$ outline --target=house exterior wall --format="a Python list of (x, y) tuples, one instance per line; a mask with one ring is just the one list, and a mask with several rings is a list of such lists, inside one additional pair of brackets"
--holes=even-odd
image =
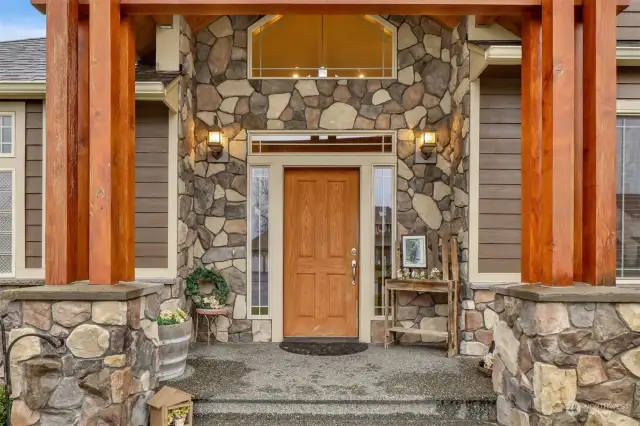
[(629, 7), (624, 11), (618, 15), (617, 28), (617, 38), (618, 42), (637, 42), (640, 37), (640, 0), (631, 0)]
[[(398, 80), (247, 80), (247, 28), (260, 17), (224, 16), (197, 34), (192, 34), (186, 23), (182, 22), (181, 59), (186, 76), (181, 83), (181, 127), (179, 157), (179, 190), (178, 259), (179, 275), (183, 280), (197, 266), (216, 267), (228, 281), (231, 292), (229, 303), (233, 308), (232, 318), (219, 317), (215, 326), (216, 338), (225, 341), (270, 341), (272, 327), (268, 318), (247, 319), (247, 245), (246, 206), (247, 180), (247, 131), (258, 130), (393, 130), (397, 131), (398, 180), (397, 195), (398, 237), (409, 232), (422, 233), (436, 229), (442, 236), (450, 232), (458, 235), (461, 251), (461, 273), (466, 280), (468, 253), (468, 198), (467, 191), (469, 107), (469, 51), (466, 42), (466, 21), (452, 32), (445, 30), (425, 16), (385, 16), (398, 30)], [(436, 164), (414, 164), (415, 143), (413, 130), (427, 123), (444, 128)], [(208, 152), (206, 141), (209, 128), (214, 125), (214, 116), (219, 117), (223, 132), (229, 139), (226, 158), (216, 159)], [(434, 300), (427, 306), (412, 305), (408, 299), (403, 307), (403, 320), (412, 322), (414, 327), (420, 327), (424, 317), (435, 317)], [(372, 327), (373, 340), (379, 342), (381, 323), (375, 320)]]

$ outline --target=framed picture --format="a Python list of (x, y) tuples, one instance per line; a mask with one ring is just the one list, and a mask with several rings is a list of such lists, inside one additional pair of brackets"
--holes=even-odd
[(404, 235), (401, 240), (402, 244), (402, 266), (405, 268), (426, 268), (426, 260), (427, 256), (426, 243), (426, 235)]

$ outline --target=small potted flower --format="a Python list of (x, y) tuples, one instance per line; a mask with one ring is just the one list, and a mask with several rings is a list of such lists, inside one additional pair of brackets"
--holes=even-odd
[(198, 313), (209, 315), (217, 315), (224, 314), (228, 311), (224, 304), (219, 302), (214, 295), (204, 296), (198, 294), (193, 296), (192, 299), (196, 307)]
[(155, 319), (158, 326), (158, 342), (160, 361), (160, 369), (158, 374), (159, 380), (169, 380), (181, 376), (185, 371), (189, 345), (191, 339), (192, 327), (192, 320), (184, 311), (178, 308), (174, 311), (164, 311)]
[(190, 410), (189, 406), (183, 406), (169, 410), (168, 415), (168, 425), (179, 426), (185, 426), (186, 419), (189, 414)]

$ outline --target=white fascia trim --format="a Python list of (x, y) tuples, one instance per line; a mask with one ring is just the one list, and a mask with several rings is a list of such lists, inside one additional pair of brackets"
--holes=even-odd
[[(520, 65), (522, 56), (522, 46), (490, 46), (485, 49), (485, 58), (487, 65)], [(616, 49), (617, 65), (622, 66), (636, 66), (640, 65), (640, 47), (632, 46), (618, 46)]]
[[(0, 98), (13, 99), (44, 99), (46, 94), (46, 83), (41, 81), (26, 82), (24, 81), (4, 81), (0, 83)], [(149, 101), (161, 101), (166, 103), (170, 107), (171, 102), (167, 100), (167, 94), (171, 87), (175, 86), (176, 79), (166, 88), (162, 82), (135, 82), (136, 100)]]

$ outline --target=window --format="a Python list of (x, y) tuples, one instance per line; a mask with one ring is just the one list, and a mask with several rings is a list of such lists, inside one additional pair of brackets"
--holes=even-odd
[(617, 209), (617, 276), (623, 278), (635, 278), (640, 277), (640, 169), (638, 165), (640, 161), (640, 117), (618, 117), (617, 124), (617, 153), (616, 157), (617, 177), (617, 195), (616, 199)]
[(395, 74), (395, 27), (378, 17), (362, 15), (277, 15), (264, 18), (249, 28), (249, 78), (393, 78)]
[(9, 156), (13, 155), (14, 131), (14, 123), (13, 125), (14, 118), (12, 114), (0, 114), (0, 155), (5, 156)]
[(310, 135), (280, 134), (276, 135), (262, 134), (251, 135), (251, 152), (255, 154), (276, 153), (387, 153), (393, 153), (393, 136), (389, 134), (357, 134), (353, 133), (338, 135), (329, 134)]
[(5, 275), (10, 275), (13, 271), (13, 189), (13, 171), (9, 170), (0, 170), (0, 274)]
[(269, 194), (269, 169), (265, 167), (251, 168), (250, 204), (251, 248), (251, 315), (269, 315), (269, 310), (269, 234), (268, 206)]
[(394, 170), (390, 167), (375, 167), (374, 172), (374, 267), (374, 274), (375, 298), (374, 302), (375, 314), (378, 316), (383, 315), (383, 290), (384, 280), (392, 277), (393, 264), (395, 249), (393, 234), (393, 212)]

